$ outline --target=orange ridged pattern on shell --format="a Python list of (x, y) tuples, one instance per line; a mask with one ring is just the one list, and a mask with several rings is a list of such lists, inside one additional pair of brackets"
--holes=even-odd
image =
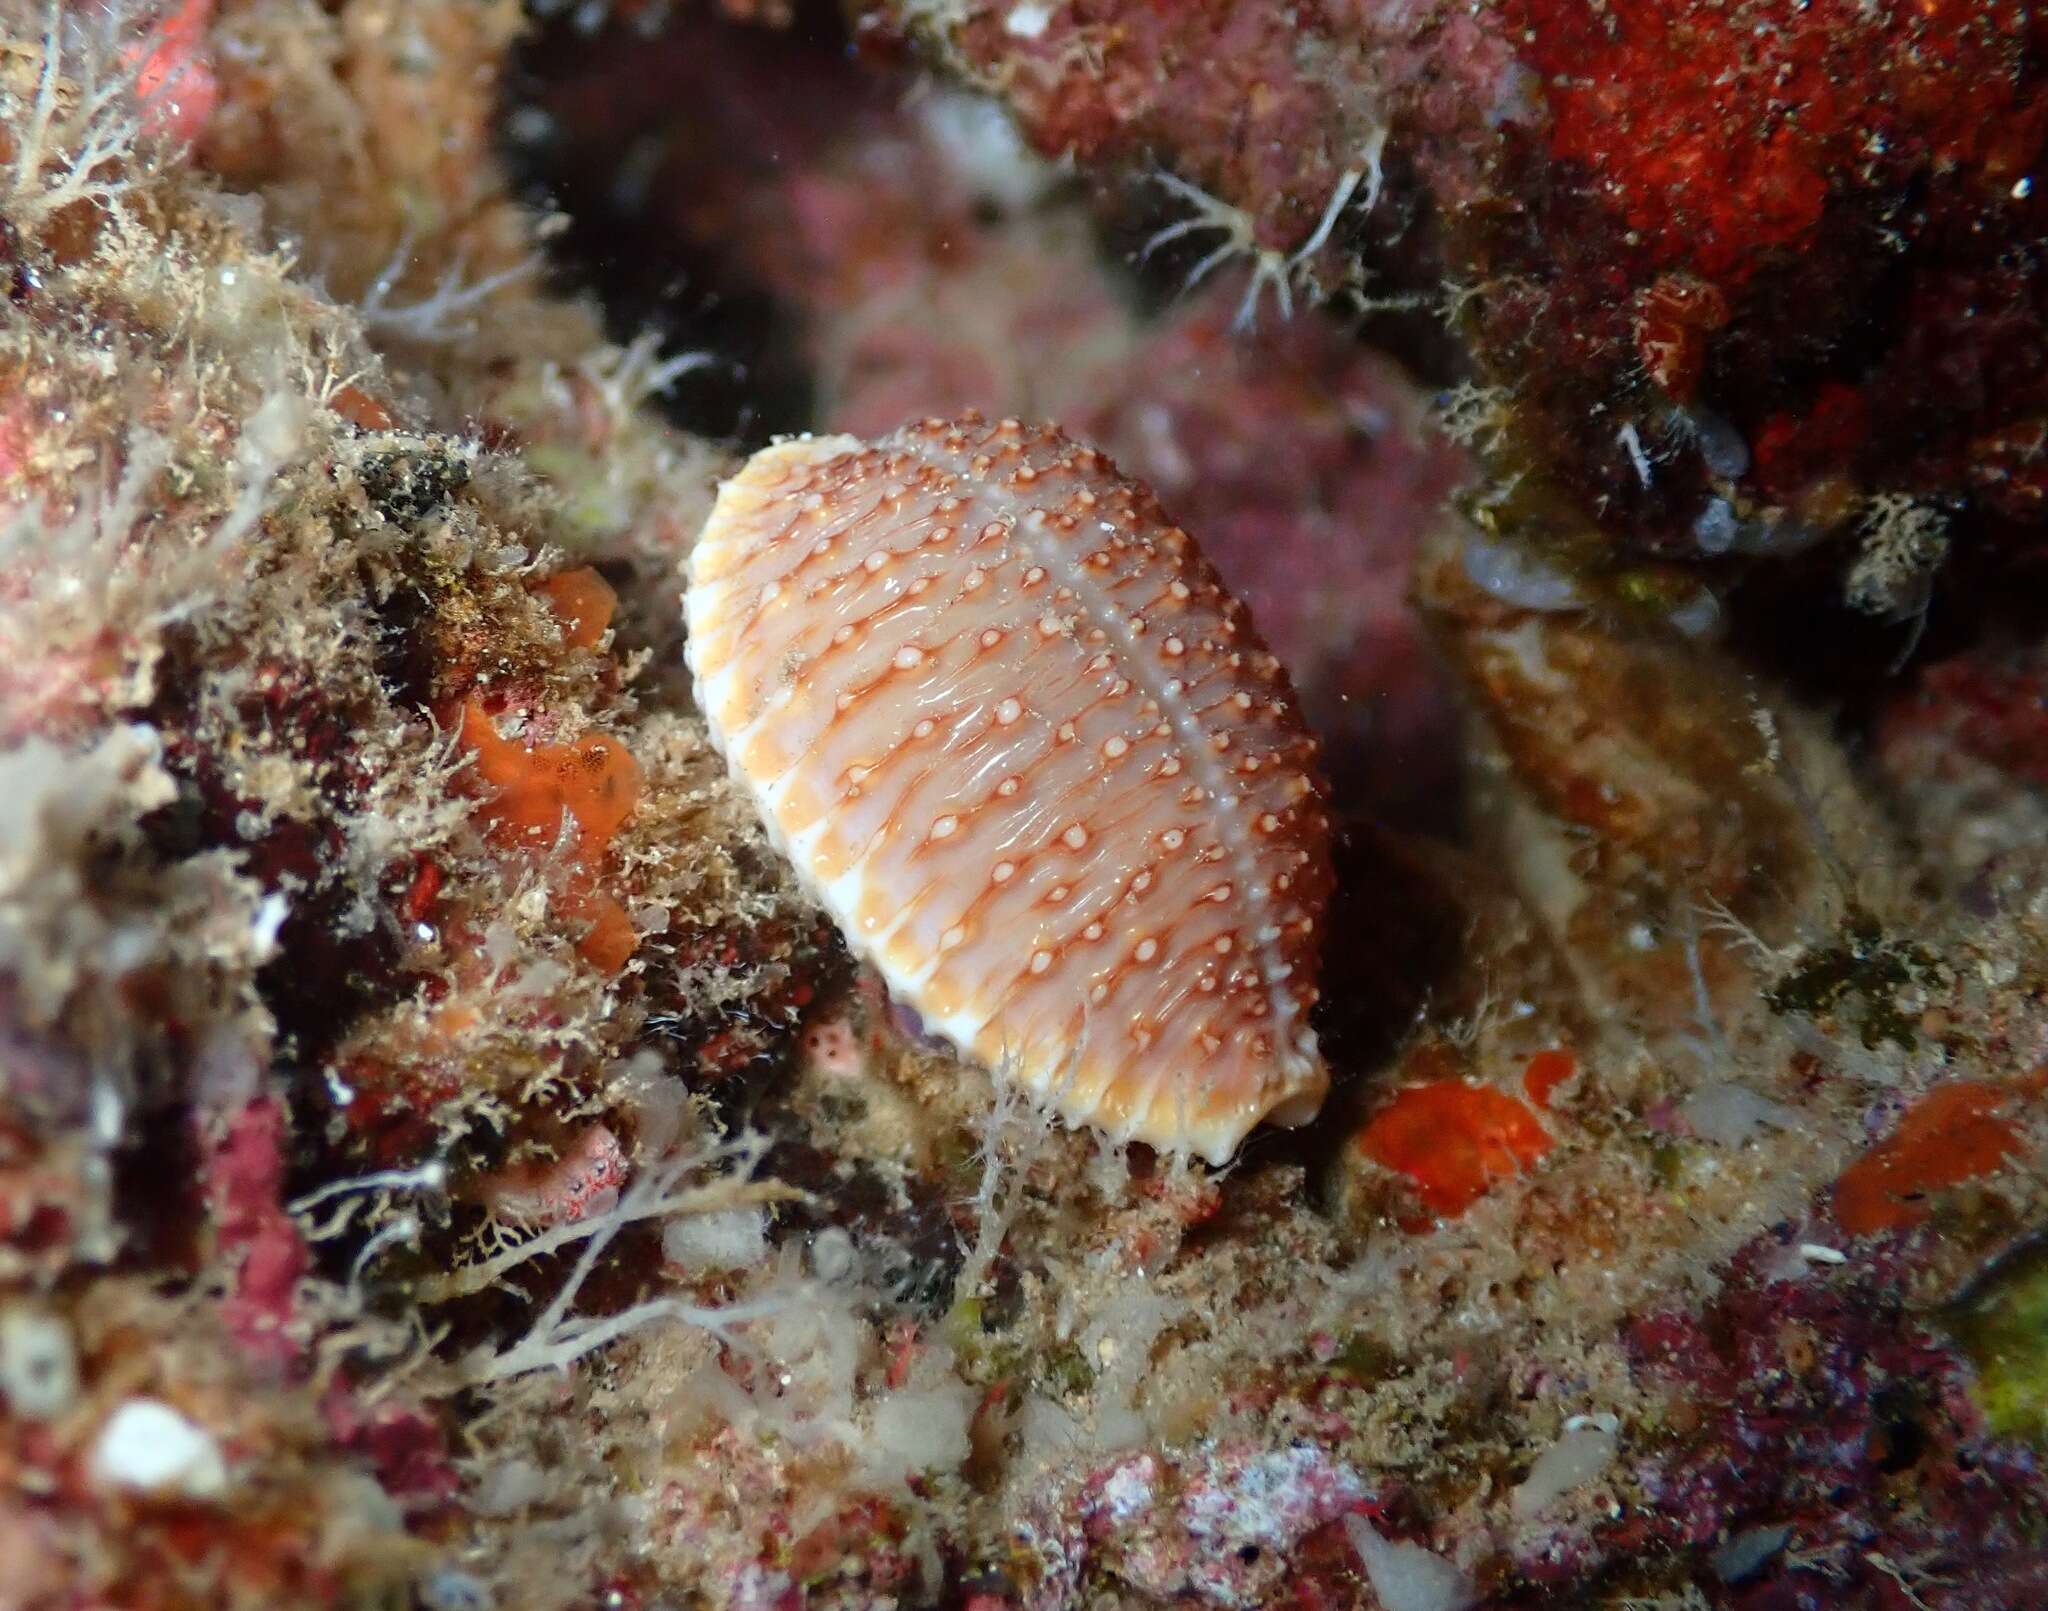
[(710, 729), (796, 868), (861, 953), (937, 1033), (1080, 1123), (1220, 1163), (1261, 1119), (1297, 1124), (1315, 1112), (1328, 1082), (1307, 1021), (1331, 876), (1324, 795), (1288, 678), (1185, 532), (1103, 456), (1053, 429), (967, 419), (919, 423), (874, 446), (849, 437), (791, 440), (758, 453), (725, 487), (692, 557), (687, 601), (690, 662)]

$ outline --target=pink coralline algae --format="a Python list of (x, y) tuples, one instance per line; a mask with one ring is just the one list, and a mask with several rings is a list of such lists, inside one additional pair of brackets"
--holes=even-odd
[(1296, 1552), (1343, 1517), (1374, 1509), (1373, 1489), (1355, 1468), (1316, 1442), (1298, 1441), (1278, 1448), (1238, 1442), (1210, 1444), (1169, 1456), (1133, 1452), (1099, 1466), (1056, 1502), (1018, 1516), (1015, 1533), (1019, 1550), (1036, 1561), (1044, 1574), (1025, 1603), (1037, 1608), (1068, 1604), (1082, 1581), (1110, 1579), (1151, 1601), (1229, 1607), (1273, 1604), (1275, 1592), (1307, 1594), (1310, 1580), (1295, 1570)]
[[(1729, 1603), (1760, 1611), (1808, 1605), (1925, 1606), (1947, 1610), (2035, 1605), (2048, 1565), (2039, 1544), (2048, 1504), (2038, 1460), (2028, 1451), (1990, 1436), (1970, 1399), (1967, 1368), (1947, 1340), (1904, 1309), (1895, 1285), (1906, 1269), (1889, 1250), (1842, 1273), (1779, 1277), (1788, 1249), (1771, 1234), (1735, 1259), (1723, 1291), (1697, 1314), (1675, 1310), (1642, 1316), (1628, 1331), (1643, 1385), (1665, 1395), (1665, 1435), (1634, 1471), (1645, 1502), (1596, 1533), (1607, 1549), (1696, 1548), (1713, 1552)], [(1727, 1546), (1751, 1529), (1771, 1528), (1780, 1548), (1740, 1560)], [(1919, 1599), (1896, 1594), (1902, 1571), (1919, 1573)]]
[(690, 658), (713, 729), (793, 858), (850, 936), (934, 1028), (1076, 1120), (1222, 1162), (1260, 1119), (1299, 1123), (1315, 1112), (1327, 1080), (1307, 1023), (1330, 871), (1321, 790), (1286, 675), (1190, 541), (1148, 494), (1060, 432), (969, 418), (924, 422), (871, 449), (848, 437), (798, 442), (763, 452), (726, 488), (692, 560)]
[[(974, 75), (1002, 84), (1034, 145), (1049, 155), (1070, 154), (1088, 165), (1129, 161), (1148, 151), (1176, 151), (1188, 179), (1220, 197), (1247, 202), (1249, 245), (1291, 253), (1311, 239), (1343, 174), (1365, 165), (1385, 134), (1383, 109), (1361, 69), (1370, 47), (1393, 44), (1400, 29), (1361, 23), (1355, 36), (1344, 25), (1367, 8), (1325, 4), (1286, 9), (1235, 0), (1197, 0), (1174, 6), (1120, 4), (1113, 0), (1081, 0), (1072, 4), (1018, 7), (1005, 3), (964, 5), (952, 13), (946, 45)], [(923, 22), (912, 5), (887, 4), (872, 10)]]
[(279, 1102), (266, 1096), (251, 1103), (227, 1123), (223, 1134), (210, 1146), (209, 1183), (222, 1251), (237, 1259), (232, 1290), (224, 1306), (224, 1323), (248, 1356), (280, 1369), (297, 1363), (306, 1341), (290, 1329), (297, 1286), (311, 1268), (311, 1258), (298, 1225), (281, 1204), (288, 1135), (285, 1111)]
[(591, 1214), (605, 1212), (615, 1205), (629, 1172), (624, 1150), (610, 1128), (600, 1123), (586, 1126), (563, 1147), (558, 1156), (543, 1162), (517, 1164), (495, 1171), (480, 1183), (479, 1195), (496, 1219), (512, 1225), (549, 1226), (576, 1222)]
[(1887, 718), (1888, 734), (1901, 744), (1920, 733), (1932, 733), (1953, 748), (2009, 773), (2036, 787), (2048, 787), (2048, 653), (1982, 652), (1942, 661), (1925, 668), (1911, 694), (1894, 702)]

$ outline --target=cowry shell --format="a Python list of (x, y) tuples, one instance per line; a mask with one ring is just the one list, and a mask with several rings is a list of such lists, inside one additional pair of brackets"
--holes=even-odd
[(1075, 1122), (1222, 1163), (1260, 1120), (1299, 1124), (1315, 1113), (1328, 1082), (1307, 1018), (1331, 873), (1323, 789), (1287, 677), (1188, 536), (1102, 455), (1056, 430), (968, 417), (917, 423), (872, 446), (847, 436), (790, 439), (756, 454), (724, 487), (689, 562), (688, 657), (711, 733), (813, 895), (928, 1027)]

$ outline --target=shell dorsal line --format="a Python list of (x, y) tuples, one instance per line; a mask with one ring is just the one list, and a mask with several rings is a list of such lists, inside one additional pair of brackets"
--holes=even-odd
[[(1108, 632), (1127, 675), (1156, 703), (1172, 726), (1181, 757), (1220, 807), (1227, 798), (1237, 810), (1244, 802), (1228, 771), (1219, 765), (1209, 745), (1203, 742), (1197, 715), (1185, 697), (1186, 687), (1176, 692), (1141, 647), (1123, 612), (1112, 605), (1082, 565), (1073, 564), (1038, 522), (1016, 520), (1014, 534), (1050, 572), (1062, 572), (1090, 620)], [(1273, 1038), (1276, 1058), (1296, 1055), (1292, 1033), (1296, 1013), (1286, 992), (1274, 941), (1263, 936), (1281, 928), (1270, 909), (1251, 937), (1261, 981), (1274, 1013)], [(1224, 835), (1234, 877), (1240, 880), (1248, 901), (1256, 901), (1257, 867), (1236, 838)], [(986, 494), (977, 490), (973, 501), (983, 508), (990, 508)]]

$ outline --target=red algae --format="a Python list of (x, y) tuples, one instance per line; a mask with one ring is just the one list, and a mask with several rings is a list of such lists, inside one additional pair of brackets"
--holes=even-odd
[(1538, 1163), (1555, 1143), (1532, 1109), (1520, 1099), (1488, 1086), (1448, 1077), (1404, 1089), (1371, 1119), (1354, 1144), (1366, 1157), (1411, 1179), (1424, 1203), (1436, 1214), (1449, 1217), (1464, 1212), (1498, 1181), (1523, 1172)]
[(1819, 223), (1836, 175), (1873, 149), (1894, 154), (1910, 144), (1935, 166), (1973, 168), (1995, 183), (2040, 132), (2042, 104), (2024, 104), (2011, 64), (2029, 28), (2025, 7), (1968, 0), (1934, 0), (1909, 8), (1873, 8), (1848, 0), (1642, 6), (1613, 14), (1547, 0), (1515, 0), (1508, 13), (1528, 42), (1528, 58), (1549, 82), (1552, 154), (1584, 165), (1655, 260), (1739, 281), (1758, 268), (1761, 252), (1795, 245)]
[(1921, 674), (1919, 687), (1887, 717), (1889, 735), (1900, 738), (1914, 728), (1936, 728), (1951, 745), (2034, 785), (2048, 787), (2048, 666), (2017, 656), (1964, 655), (1933, 664)]
[(445, 880), (445, 874), (439, 864), (428, 858), (422, 857), (416, 861), (397, 907), (401, 920), (408, 925), (417, 925), (426, 922), (433, 911)]
[(347, 384), (337, 389), (329, 400), (329, 407), (352, 425), (363, 431), (378, 431), (392, 429), (398, 422), (384, 403), (355, 385)]
[(186, 0), (154, 27), (154, 42), (139, 49), (134, 88), (142, 105), (142, 122), (148, 131), (183, 145), (202, 137), (218, 105), (221, 93), (207, 38), (215, 0)]
[(1757, 431), (1755, 450), (1755, 481), (1772, 496), (1790, 499), (1815, 481), (1851, 462), (1869, 436), (1869, 403), (1860, 389), (1838, 381), (1822, 383), (1810, 405), (1801, 413), (1787, 412), (1770, 415)]
[(594, 735), (572, 744), (525, 744), (503, 737), (479, 700), (471, 695), (462, 706), (460, 737), (476, 758), (471, 775), (492, 791), (480, 810), (494, 840), (502, 845), (544, 848), (554, 842), (565, 814), (577, 825), (579, 855), (586, 860), (598, 857), (631, 812), (639, 795), (640, 769), (628, 750), (616, 740)]
[(1548, 1109), (1552, 1095), (1558, 1087), (1572, 1079), (1579, 1070), (1576, 1056), (1568, 1049), (1556, 1048), (1535, 1054), (1529, 1061), (1523, 1075), (1524, 1089), (1530, 1102), (1540, 1109)]
[(1857, 1235), (1912, 1227), (1928, 1219), (1927, 1194), (1993, 1174), (2017, 1152), (2020, 1140), (2009, 1114), (2025, 1094), (2021, 1089), (1989, 1081), (1957, 1081), (1936, 1088), (1909, 1110), (1894, 1133), (1851, 1165), (1834, 1186), (1834, 1214), (1845, 1230)]

